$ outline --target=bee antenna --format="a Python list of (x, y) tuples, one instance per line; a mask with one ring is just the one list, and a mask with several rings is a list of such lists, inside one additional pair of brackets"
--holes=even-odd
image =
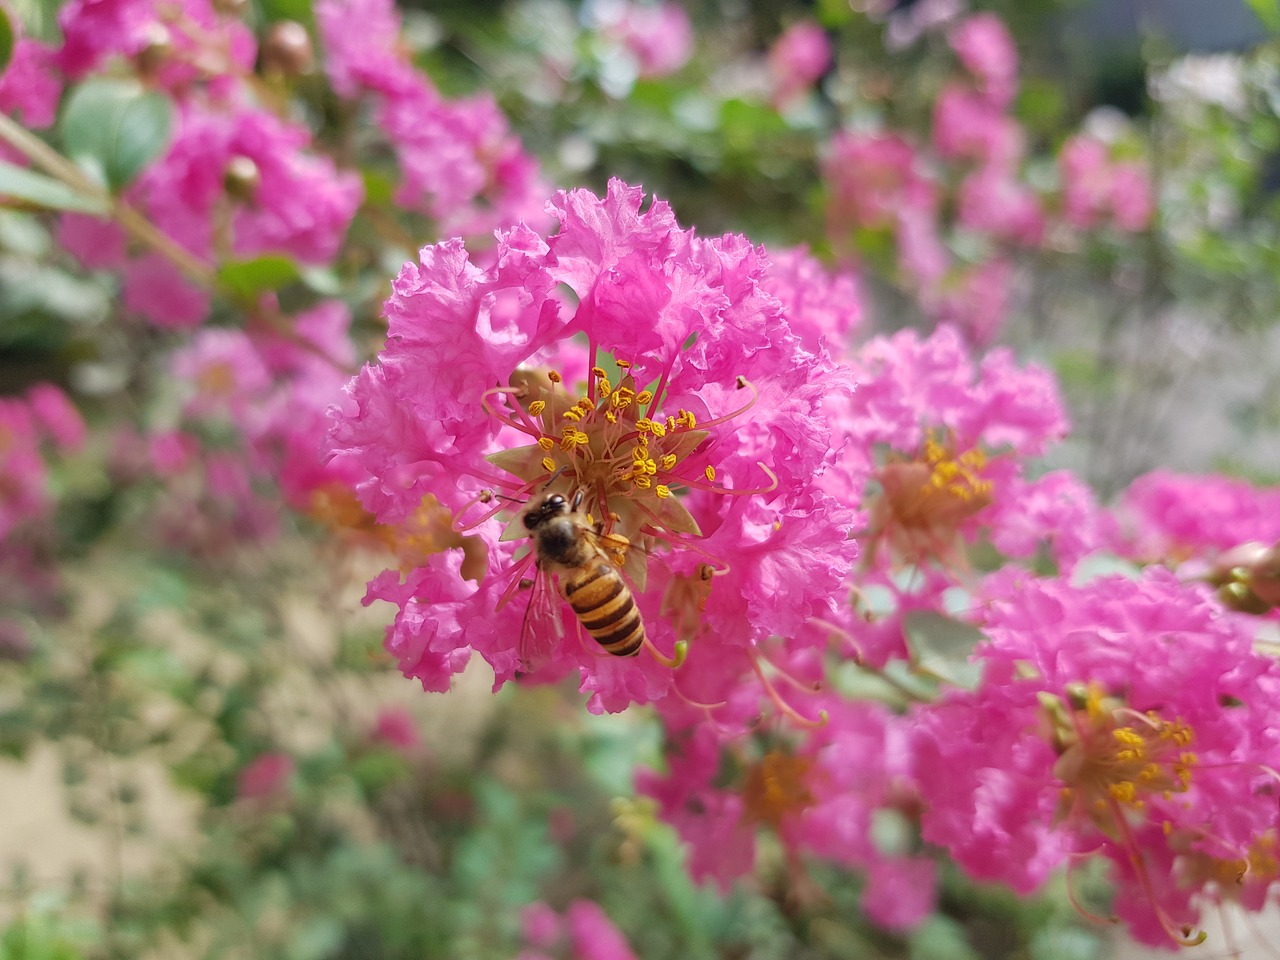
[(566, 464), (551, 475), (543, 486), (544, 491), (554, 482), (569, 468)]

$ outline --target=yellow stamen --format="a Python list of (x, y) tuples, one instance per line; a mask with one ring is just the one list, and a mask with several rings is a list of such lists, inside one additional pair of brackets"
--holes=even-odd
[(538, 416), (545, 410), (546, 404), (544, 400), (534, 400), (528, 406), (528, 412), (533, 416)]

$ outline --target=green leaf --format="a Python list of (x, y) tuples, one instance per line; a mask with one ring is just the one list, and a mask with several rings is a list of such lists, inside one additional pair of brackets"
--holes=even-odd
[(977, 628), (939, 613), (921, 610), (906, 613), (903, 618), (903, 629), (909, 645), (921, 668), (943, 679), (968, 689), (975, 688), (981, 676), (981, 665), (970, 659), (974, 648), (985, 637)]
[(39, 173), (0, 161), (0, 197), (12, 199), (48, 209), (88, 213), (101, 215), (106, 213), (106, 207), (101, 201), (84, 195), (63, 183)]
[(93, 176), (100, 178), (109, 188), (117, 192), (133, 181), (147, 166), (167, 149), (173, 124), (173, 108), (169, 99), (159, 92), (145, 90), (139, 83), (131, 80), (94, 80), (81, 85), (71, 96), (64, 109), (60, 122), (60, 131), (67, 154)]
[(217, 277), (219, 286), (232, 295), (245, 299), (252, 299), (263, 291), (276, 290), (300, 279), (301, 275), (297, 264), (290, 258), (280, 255), (267, 255), (248, 260), (227, 262), (220, 267)]
[(9, 17), (4, 8), (0, 6), (0, 75), (4, 72), (11, 60), (16, 42), (15, 33)]
[(1247, 0), (1257, 17), (1269, 31), (1280, 32), (1280, 0)]

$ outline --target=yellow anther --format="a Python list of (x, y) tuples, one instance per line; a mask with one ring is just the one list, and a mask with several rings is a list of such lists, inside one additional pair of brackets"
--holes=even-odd
[(597, 366), (592, 368), (592, 374), (595, 379), (603, 379), (606, 375), (605, 370), (601, 367)]
[(538, 439), (538, 445), (545, 451), (549, 452), (555, 447), (555, 442), (551, 437), (543, 436)]
[(632, 478), (634, 485), (642, 489), (648, 489), (651, 485), (651, 480), (647, 475), (641, 474)]
[(549, 457), (544, 457), (541, 462), (542, 467), (548, 472), (551, 473), (555, 472), (557, 468), (553, 459)]
[(638, 463), (643, 463), (647, 458), (647, 451), (644, 446), (639, 446), (639, 445), (633, 448), (632, 453), (633, 460)]
[(707, 480), (714, 482), (716, 475), (716, 471), (712, 465), (708, 465), (705, 469), (704, 474)]
[(655, 436), (661, 438), (665, 436), (667, 432), (666, 426), (656, 421), (651, 421), (651, 430)]
[(581, 408), (584, 412), (588, 412), (594, 409), (594, 403), (589, 397), (583, 396), (577, 401), (577, 407)]
[(635, 398), (637, 403), (646, 404), (652, 401), (653, 397), (652, 391), (645, 390), (637, 394)]
[(657, 469), (656, 463), (651, 459), (645, 459), (644, 466), (647, 474), (651, 475), (656, 475)]
[(1133, 803), (1136, 797), (1136, 789), (1134, 785), (1131, 781), (1120, 781), (1109, 786), (1109, 793), (1113, 800), (1123, 803)]
[(637, 421), (636, 426), (637, 430), (643, 435), (649, 433), (652, 429), (653, 425), (652, 421), (647, 418), (642, 418)]
[(606, 397), (610, 395), (612, 391), (612, 385), (608, 379), (603, 377), (598, 380), (597, 387), (598, 391), (602, 397)]
[(528, 413), (533, 416), (539, 416), (544, 410), (547, 404), (542, 400), (535, 400), (528, 405)]
[(556, 383), (561, 383), (563, 378), (558, 372), (554, 371), (550, 371), (548, 374), (548, 378), (551, 382)]
[(693, 429), (696, 424), (696, 417), (689, 411), (681, 409), (677, 418), (677, 422), (686, 429)]
[(675, 465), (677, 461), (677, 458), (675, 454), (667, 454), (661, 458), (661, 466), (664, 471), (670, 471)]
[(582, 413), (578, 408), (572, 407), (565, 411), (561, 416), (565, 419), (576, 422), (582, 420)]
[(671, 490), (665, 485), (659, 484), (653, 489), (658, 498), (665, 499), (671, 496)]
[(619, 369), (624, 370), (628, 369), (632, 366), (632, 362), (625, 360), (619, 359), (614, 361), (616, 365)]
[(618, 420), (616, 413), (611, 410), (605, 412), (605, 417), (607, 421), (611, 424), (616, 424)]
[(672, 432), (676, 429), (677, 425), (676, 419), (672, 416), (668, 416), (666, 419), (667, 430)]

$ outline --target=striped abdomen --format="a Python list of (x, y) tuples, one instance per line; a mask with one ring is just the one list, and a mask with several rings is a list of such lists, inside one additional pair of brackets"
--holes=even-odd
[(645, 638), (645, 632), (640, 613), (630, 591), (616, 569), (604, 558), (596, 558), (572, 573), (562, 573), (560, 579), (561, 592), (572, 608), (585, 629), (607, 652), (616, 656), (631, 656), (637, 654)]

